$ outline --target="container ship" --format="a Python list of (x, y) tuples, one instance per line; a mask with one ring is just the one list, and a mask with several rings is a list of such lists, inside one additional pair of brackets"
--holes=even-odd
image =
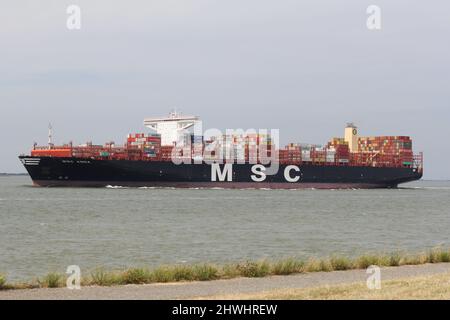
[(76, 146), (70, 143), (57, 146), (52, 143), (52, 131), (50, 127), (48, 146), (34, 146), (29, 155), (19, 155), (35, 186), (50, 187), (62, 186), (75, 187), (103, 187), (110, 186), (143, 187), (208, 188), (258, 188), (291, 189), (312, 188), (323, 189), (362, 188), (395, 188), (400, 184), (420, 179), (423, 174), (423, 154), (413, 155), (412, 140), (407, 136), (379, 136), (367, 137), (359, 136), (357, 127), (350, 123), (346, 126), (343, 137), (333, 138), (324, 146), (292, 142), (281, 148), (271, 134), (249, 131), (207, 137), (195, 130), (202, 124), (200, 118), (172, 112), (166, 117), (144, 119), (146, 133), (129, 134), (124, 145), (116, 145), (113, 141), (98, 146), (90, 142)]

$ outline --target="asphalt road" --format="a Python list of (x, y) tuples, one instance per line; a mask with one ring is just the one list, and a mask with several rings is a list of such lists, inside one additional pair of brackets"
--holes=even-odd
[[(0, 291), (0, 300), (9, 299), (43, 299), (47, 300), (58, 299), (145, 299), (149, 300), (164, 299), (187, 299), (199, 297), (245, 293), (256, 293), (264, 291), (288, 288), (303, 288), (352, 283), (366, 283), (368, 275), (365, 270), (350, 270), (348, 271), (322, 272), (284, 276), (274, 276), (263, 278), (242, 278), (201, 282), (190, 282), (163, 284), (135, 285), (108, 287), (93, 286), (89, 287), (83, 287), (79, 290), (71, 290), (66, 288), (46, 289), (10, 290)], [(414, 266), (388, 267), (381, 269), (381, 280), (391, 280), (411, 277), (450, 273), (450, 263), (439, 263)]]

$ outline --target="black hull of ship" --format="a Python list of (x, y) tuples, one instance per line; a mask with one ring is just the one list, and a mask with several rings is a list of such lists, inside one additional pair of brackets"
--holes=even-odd
[(291, 171), (292, 178), (299, 174), (300, 178), (299, 182), (287, 182), (284, 173), (286, 165), (281, 165), (276, 175), (267, 175), (265, 182), (253, 182), (252, 177), (252, 164), (233, 164), (232, 181), (211, 181), (212, 172), (210, 164), (186, 164), (176, 165), (171, 162), (163, 161), (99, 160), (76, 158), (36, 157), (21, 156), (20, 159), (26, 168), (35, 186), (51, 187), (63, 186), (68, 187), (99, 187), (112, 186), (135, 187), (163, 187), (186, 188), (255, 188), (288, 189), (314, 188), (319, 189), (364, 188), (394, 188), (403, 183), (420, 179), (423, 174), (416, 169), (410, 168), (370, 167), (364, 166), (299, 165), (300, 172)]

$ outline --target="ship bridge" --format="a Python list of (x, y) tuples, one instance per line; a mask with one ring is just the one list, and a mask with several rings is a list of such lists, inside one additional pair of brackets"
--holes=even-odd
[(184, 143), (186, 137), (189, 136), (189, 137), (193, 134), (195, 126), (202, 125), (202, 121), (196, 116), (186, 116), (174, 111), (169, 114), (169, 117), (149, 118), (144, 119), (144, 126), (152, 130), (156, 133), (161, 135), (161, 145), (166, 146), (171, 146), (175, 144), (179, 145)]

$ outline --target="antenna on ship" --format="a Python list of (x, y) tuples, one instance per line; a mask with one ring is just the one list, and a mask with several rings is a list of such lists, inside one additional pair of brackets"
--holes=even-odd
[(50, 150), (53, 146), (52, 137), (52, 127), (51, 123), (49, 123), (48, 128), (48, 146)]
[(181, 113), (177, 111), (177, 108), (172, 108), (171, 112), (169, 114), (169, 118), (174, 119), (175, 119), (181, 116)]

